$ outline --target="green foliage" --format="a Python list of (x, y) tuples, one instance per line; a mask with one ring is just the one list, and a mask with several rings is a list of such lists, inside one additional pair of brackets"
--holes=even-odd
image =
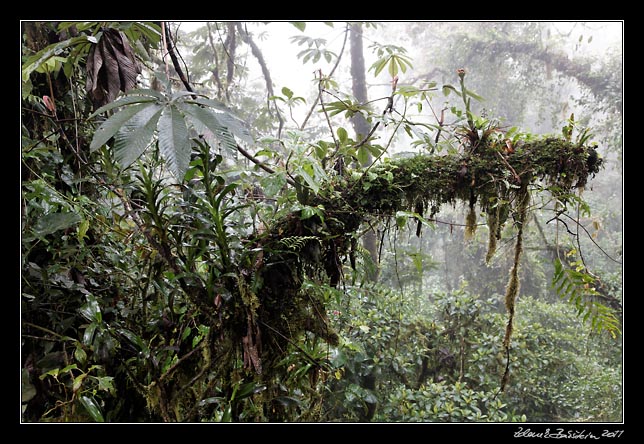
[[(614, 338), (621, 333), (619, 320), (612, 309), (596, 300), (600, 294), (595, 288), (596, 278), (584, 270), (584, 265), (580, 260), (571, 262), (566, 267), (559, 258), (555, 258), (554, 263), (555, 268), (552, 285), (559, 296), (575, 306), (578, 316), (582, 317), (584, 322), (590, 321), (592, 329), (600, 333), (605, 330)], [(571, 250), (570, 254), (574, 255), (576, 250)]]
[(222, 103), (199, 97), (187, 91), (182, 91), (166, 96), (156, 91), (147, 89), (132, 91), (125, 96), (98, 109), (92, 116), (95, 116), (118, 107), (122, 108), (103, 122), (96, 131), (90, 146), (90, 150), (97, 150), (114, 138), (113, 148), (117, 160), (125, 169), (136, 161), (153, 141), (156, 132), (158, 132), (158, 149), (178, 181), (182, 181), (186, 173), (190, 157), (192, 143), (190, 139), (194, 136), (189, 129), (200, 135), (208, 134), (216, 139), (229, 154), (237, 152), (236, 136), (249, 143), (253, 139), (244, 124)]
[(334, 319), (342, 325), (343, 341), (331, 363), (342, 372), (342, 378), (330, 380), (327, 402), (334, 413), (349, 421), (364, 420), (368, 405), (378, 405), (373, 420), (415, 422), (479, 422), (597, 420), (618, 420), (621, 416), (621, 383), (618, 358), (612, 356), (606, 340), (595, 336), (583, 326), (573, 311), (564, 303), (543, 303), (527, 297), (518, 301), (514, 344), (511, 350), (510, 381), (504, 392), (499, 393), (501, 375), (505, 366), (501, 340), (505, 321), (495, 299), (482, 300), (464, 288), (451, 293), (435, 293), (426, 298), (414, 293), (396, 295), (384, 287), (367, 287), (353, 293), (349, 303), (343, 301), (337, 304)]
[(492, 392), (482, 392), (470, 389), (465, 383), (455, 382), (452, 386), (442, 381), (437, 383), (433, 382), (427, 385), (423, 385), (416, 390), (401, 388), (393, 393), (387, 401), (387, 405), (384, 414), (396, 421), (409, 422), (511, 422), (527, 421), (525, 416), (512, 416), (505, 412), (507, 404), (496, 398)]
[[(327, 63), (331, 63), (333, 59), (339, 57), (333, 52), (323, 47), (327, 44), (326, 39), (318, 38), (313, 38), (305, 36), (293, 36), (290, 40), (300, 46), (306, 45), (308, 47), (297, 54), (297, 57), (302, 59), (302, 63), (306, 64), (307, 62), (311, 61), (311, 63), (316, 64), (323, 57)], [(303, 28), (299, 30), (303, 31)]]
[(83, 35), (71, 38), (48, 46), (37, 53), (30, 56), (23, 62), (22, 69), (22, 82), (24, 83), (29, 81), (31, 75), (34, 71), (41, 72), (55, 72), (56, 68), (60, 68), (60, 63), (64, 63), (68, 60), (58, 55), (64, 50), (71, 48), (77, 49), (72, 55), (78, 57), (80, 51), (83, 50), (87, 51), (90, 43), (95, 43), (96, 39), (90, 36)]
[(376, 77), (386, 68), (392, 79), (400, 73), (398, 72), (405, 73), (412, 65), (410, 57), (406, 55), (407, 52), (405, 48), (394, 45), (382, 45), (374, 42), (371, 46), (372, 50), (378, 58), (370, 67), (369, 71), (373, 70)]
[(518, 303), (517, 308), (518, 316), (513, 348), (511, 352), (511, 379), (506, 391), (506, 399), (509, 405), (516, 406), (517, 411), (525, 412), (529, 420), (542, 421), (622, 421), (622, 407), (623, 391), (621, 373), (621, 346), (612, 337), (604, 335), (600, 336), (589, 330), (579, 318), (575, 309), (566, 303), (547, 303), (528, 297)]
[[(125, 32), (141, 60), (155, 61), (143, 46), (160, 44), (160, 29), (154, 24), (79, 22), (72, 26), (83, 35), (25, 56), (22, 143), (22, 370), (23, 418), (28, 421), (164, 422), (179, 421), (483, 421), (620, 420), (621, 370), (611, 338), (590, 335), (567, 305), (518, 297), (514, 342), (509, 354), (511, 379), (504, 393), (498, 392), (506, 358), (501, 342), (505, 322), (499, 298), (477, 286), (485, 300), (466, 287), (443, 293), (427, 284), (437, 263), (419, 239), (403, 248), (385, 248), (381, 285), (363, 284), (362, 274), (374, 263), (358, 242), (365, 226), (384, 230), (392, 221), (401, 237), (409, 224), (436, 231), (434, 216), (442, 204), (466, 201), (490, 213), (498, 208), (495, 234), (514, 229), (504, 221), (516, 219), (514, 169), (539, 191), (548, 190), (561, 204), (576, 203), (586, 217), (591, 207), (574, 193), (602, 164), (588, 145), (589, 132), (583, 129), (577, 139), (535, 138), (508, 132), (518, 149), (515, 156), (500, 158), (503, 147), (496, 119), (475, 115), (470, 100), (480, 98), (463, 85), (443, 90), (460, 93), (465, 110), (453, 107), (457, 122), (441, 125), (412, 122), (404, 111), (381, 119), (349, 95), (338, 93), (320, 109), (331, 130), (327, 137), (299, 130), (262, 138), (256, 156), (266, 158), (262, 172), (236, 161), (237, 141), (254, 142), (245, 124), (223, 103), (186, 91), (137, 89), (91, 114), (88, 97), (83, 94), (85, 52), (99, 37), (101, 26)], [(218, 84), (217, 96), (245, 106), (256, 123), (261, 115), (275, 128), (275, 118), (257, 105), (260, 95), (229, 87), (244, 75), (234, 49), (240, 28), (231, 23), (216, 44), (210, 30), (195, 52), (207, 66), (210, 85)], [(371, 124), (395, 122), (393, 134), (402, 126), (412, 140), (434, 154), (433, 131), (442, 131), (448, 155), (383, 160), (388, 147), (352, 139), (347, 125), (329, 119), (363, 114)], [(379, 60), (371, 68), (377, 76), (386, 69), (393, 76), (413, 68), (403, 47), (374, 45)], [(581, 291), (587, 270), (559, 266), (554, 281), (574, 304), (596, 294)], [(299, 38), (304, 62), (335, 59), (322, 40)], [(397, 91), (405, 105), (418, 98), (418, 111), (426, 110), (435, 83), (425, 89), (402, 86)], [(292, 108), (306, 102), (286, 86), (272, 100)], [(582, 306), (605, 331), (617, 326), (602, 318), (600, 307)], [(350, 162), (363, 163), (370, 155), (380, 159), (374, 167), (356, 171)], [(54, 88), (55, 114), (41, 97)], [(57, 29), (72, 31), (71, 22), (63, 22)], [(336, 80), (320, 79), (323, 90)], [(95, 131), (95, 117), (107, 113)], [(445, 255), (450, 266), (463, 265)]]

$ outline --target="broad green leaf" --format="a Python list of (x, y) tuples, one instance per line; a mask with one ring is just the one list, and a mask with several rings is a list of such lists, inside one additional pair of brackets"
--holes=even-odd
[(86, 319), (91, 322), (97, 321), (99, 324), (102, 320), (102, 316), (100, 307), (95, 297), (88, 295), (87, 298), (87, 303), (80, 308), (80, 314)]
[[(148, 22), (134, 22), (131, 27), (145, 36), (153, 46), (161, 41), (161, 27), (153, 22), (146, 21)], [(129, 39), (132, 41), (138, 39)]]
[(293, 91), (291, 90), (287, 87), (283, 87), (281, 91), (283, 95), (290, 99), (293, 95)]
[(58, 55), (66, 48), (81, 43), (86, 43), (88, 40), (87, 36), (83, 35), (83, 36), (74, 37), (48, 46), (43, 49), (26, 60), (22, 68), (22, 81), (27, 82), (32, 72), (40, 67), (52, 57)]
[(52, 56), (35, 69), (36, 72), (43, 73), (56, 73), (61, 68), (62, 64), (66, 62), (67, 58), (62, 57), (58, 56)]
[(161, 154), (168, 163), (172, 172), (180, 182), (184, 177), (190, 161), (191, 147), (189, 135), (184, 116), (176, 107), (171, 105), (164, 109), (159, 121), (158, 128), (158, 133), (159, 149)]
[(229, 404), (227, 404), (224, 410), (221, 421), (224, 422), (232, 422), (232, 406)]
[(388, 71), (392, 79), (394, 77), (398, 74), (398, 66), (396, 62), (396, 58), (391, 57), (388, 63)]
[(266, 389), (266, 385), (258, 385), (252, 381), (241, 386), (239, 390), (236, 395), (235, 399), (242, 399), (252, 395), (253, 394), (258, 393)]
[(316, 195), (319, 191), (320, 186), (319, 185), (315, 180), (304, 168), (300, 167), (298, 168), (297, 169), (297, 173), (300, 174), (308, 186), (314, 193)]
[(84, 219), (79, 226), (78, 230), (78, 234), (77, 236), (78, 240), (82, 243), (87, 236), (87, 232), (89, 228), (90, 224), (89, 220), (88, 219)]
[(139, 103), (141, 104), (129, 106), (116, 113), (103, 122), (95, 132), (90, 147), (90, 151), (94, 151), (108, 142), (127, 122), (140, 112), (145, 109), (152, 106), (150, 103)]
[(278, 195), (279, 192), (283, 189), (287, 182), (286, 179), (286, 172), (277, 172), (279, 173), (263, 176), (260, 180), (260, 184), (266, 196), (271, 198)]
[(347, 131), (343, 127), (339, 127), (336, 132), (337, 132), (338, 137), (341, 144), (345, 144), (346, 143), (348, 139), (348, 135)]
[(42, 216), (36, 223), (33, 229), (37, 236), (41, 237), (55, 232), (59, 230), (66, 229), (74, 225), (82, 219), (78, 214), (71, 212), (60, 212), (58, 213), (52, 213)]
[(314, 216), (317, 212), (315, 208), (307, 205), (302, 207), (301, 212), (300, 219), (304, 220), (308, 219)]
[(76, 348), (74, 352), (74, 356), (77, 362), (83, 366), (86, 364), (87, 360), (87, 354), (84, 350), (81, 345), (77, 343), (77, 344)]
[(396, 217), (396, 224), (399, 229), (404, 229), (407, 223), (408, 218), (406, 215), (402, 214), (397, 214)]
[(368, 166), (368, 165), (371, 161), (371, 155), (369, 150), (363, 145), (358, 149), (357, 153), (357, 157), (360, 164), (360, 165), (364, 166)]
[(114, 377), (110, 376), (102, 376), (96, 378), (98, 381), (98, 390), (106, 391), (114, 396), (116, 392), (114, 387), (113, 382)]
[(132, 344), (136, 345), (146, 358), (149, 354), (149, 349), (146, 344), (142, 339), (142, 338), (137, 335), (131, 331), (123, 328), (119, 329), (118, 328), (118, 332), (127, 338)]
[(148, 105), (130, 119), (126, 123), (115, 135), (114, 152), (117, 161), (125, 168), (129, 166), (139, 158), (150, 143), (154, 135), (158, 121), (163, 110), (163, 106), (156, 104)]
[(484, 99), (484, 98), (471, 91), (466, 89), (465, 91), (467, 95), (468, 95), (476, 100), (480, 102), (485, 100)]
[(445, 96), (448, 96), (451, 90), (452, 91), (459, 93), (458, 92), (454, 86), (447, 84), (442, 86), (442, 91)]
[(372, 156), (379, 156), (382, 152), (382, 147), (378, 145), (365, 144), (364, 147), (370, 152)]
[(65, 366), (61, 371), (60, 369), (60, 373), (64, 373), (71, 372), (71, 370), (74, 370), (78, 369), (77, 364), (72, 364)]
[(48, 371), (39, 376), (40, 381), (41, 380), (43, 380), (48, 376), (52, 376), (56, 379), (60, 372), (60, 370), (59, 368), (55, 368), (53, 369)]
[(104, 419), (99, 407), (95, 400), (93, 398), (83, 395), (79, 397), (79, 400), (83, 406), (95, 422), (104, 422)]
[(76, 377), (73, 382), (72, 388), (73, 392), (77, 392), (82, 386), (82, 384), (84, 380), (88, 375), (87, 373), (82, 373)]
[(387, 60), (386, 58), (382, 58), (373, 63), (369, 69), (369, 70), (374, 69), (374, 76), (377, 77), (382, 70), (387, 66)]

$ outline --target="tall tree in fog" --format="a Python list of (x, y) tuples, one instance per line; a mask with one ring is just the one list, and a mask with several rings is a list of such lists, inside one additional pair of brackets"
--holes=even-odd
[[(350, 36), (351, 69), (352, 85), (352, 93), (358, 102), (363, 104), (368, 102), (368, 98), (363, 43), (363, 29), (361, 23), (352, 23), (349, 28)], [(356, 136), (356, 140), (361, 140), (369, 134), (370, 129), (369, 124), (364, 115), (360, 113), (356, 113), (351, 120)], [(378, 264), (378, 255), (377, 240), (375, 231), (370, 230), (363, 236), (363, 245), (368, 251), (372, 259), (374, 264)], [(368, 273), (367, 279), (373, 281), (377, 280), (378, 274), (378, 268), (374, 267), (374, 272)], [(372, 157), (370, 153), (362, 167), (367, 167), (372, 161)]]

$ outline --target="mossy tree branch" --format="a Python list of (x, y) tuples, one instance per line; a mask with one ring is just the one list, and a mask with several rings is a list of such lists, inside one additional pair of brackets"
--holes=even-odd
[[(310, 198), (308, 205), (324, 208), (323, 214), (305, 218), (297, 212), (278, 220), (257, 238), (251, 241), (252, 247), (263, 250), (262, 263), (254, 271), (263, 284), (257, 295), (261, 303), (257, 317), (266, 328), (262, 331), (267, 359), (274, 352), (286, 349), (283, 337), (292, 337), (305, 331), (310, 331), (331, 343), (337, 343), (337, 335), (329, 329), (321, 302), (302, 294), (301, 286), (307, 273), (326, 274), (331, 285), (337, 285), (341, 279), (344, 260), (355, 244), (353, 237), (362, 224), (378, 218), (389, 218), (402, 211), (422, 217), (428, 212), (431, 218), (445, 203), (454, 204), (460, 201), (497, 216), (493, 226), (495, 235), (501, 233), (501, 228), (511, 214), (516, 219), (525, 221), (531, 186), (544, 185), (562, 201), (576, 188), (584, 186), (590, 177), (599, 172), (602, 162), (595, 149), (557, 138), (546, 138), (527, 142), (512, 154), (500, 154), (504, 145), (502, 141), (486, 141), (475, 153), (439, 156), (419, 156), (392, 160), (375, 165), (365, 174), (357, 172), (351, 177), (335, 176), (317, 195)], [(306, 240), (297, 251), (285, 248), (282, 239), (297, 237)]]

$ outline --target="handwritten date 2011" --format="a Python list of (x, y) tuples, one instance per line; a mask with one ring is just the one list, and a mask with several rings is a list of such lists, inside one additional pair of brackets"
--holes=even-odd
[(563, 428), (559, 428), (552, 430), (548, 428), (542, 432), (533, 431), (529, 428), (519, 427), (517, 431), (513, 434), (515, 438), (532, 438), (555, 439), (585, 439), (620, 438), (625, 430), (604, 430), (600, 433), (583, 430), (567, 430)]

